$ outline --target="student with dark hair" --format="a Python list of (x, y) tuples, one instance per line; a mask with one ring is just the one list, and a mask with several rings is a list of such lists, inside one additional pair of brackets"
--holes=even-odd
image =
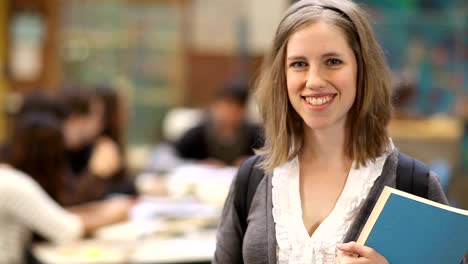
[(85, 172), (88, 162), (89, 156), (91, 155), (92, 147), (89, 143), (88, 134), (90, 119), (90, 93), (86, 90), (75, 87), (69, 87), (59, 92), (57, 96), (57, 100), (63, 102), (66, 108), (67, 117), (64, 121), (64, 137), (66, 149), (66, 159), (69, 166), (70, 173), (74, 175), (79, 175)]
[(68, 115), (67, 108), (64, 103), (54, 96), (39, 90), (30, 93), (23, 96), (18, 110), (13, 116), (19, 116), (30, 113), (48, 113), (63, 121), (67, 118)]
[(62, 194), (63, 173), (66, 167), (64, 156), (65, 147), (62, 132), (62, 123), (56, 116), (46, 113), (36, 113), (32, 112), (19, 116), (16, 122), (0, 166), (0, 234), (0, 258), (2, 263), (25, 263), (25, 251), (31, 241), (33, 234), (37, 234), (46, 239), (58, 243), (62, 243), (74, 240), (90, 233), (98, 227), (124, 220), (127, 216), (128, 211), (133, 202), (127, 199), (109, 200), (104, 202), (88, 204), (66, 210), (59, 205), (57, 201)]
[(202, 123), (186, 132), (175, 144), (175, 148), (181, 158), (193, 160), (207, 164), (224, 166), (227, 165), (239, 165), (242, 160), (253, 154), (253, 149), (261, 147), (262, 142), (261, 131), (260, 127), (247, 121), (245, 116), (246, 112), (246, 108), (248, 89), (247, 85), (239, 82), (234, 82), (228, 84), (216, 94), (206, 113), (206, 117)]
[(68, 117), (65, 121), (66, 156), (69, 167), (67, 182), (68, 195), (65, 202), (72, 205), (90, 201), (103, 199), (110, 194), (117, 193), (134, 194), (135, 192), (132, 182), (126, 177), (125, 154), (122, 134), (125, 122), (123, 103), (116, 90), (110, 87), (98, 86), (96, 87), (76, 87), (64, 89), (60, 95), (67, 106), (68, 112)]
[[(42, 91), (38, 90), (21, 96), (19, 100), (14, 100), (16, 101), (14, 109), (7, 110), (8, 116), (8, 129), (7, 134), (14, 134), (12, 130), (15, 126), (15, 121), (20, 119), (20, 117), (31, 113), (42, 113), (49, 114), (53, 116), (62, 122), (67, 117), (67, 113), (66, 108), (64, 104), (58, 100), (54, 99), (54, 97)], [(0, 147), (0, 158), (4, 156), (6, 151), (6, 145), (2, 144)]]
[(127, 107), (125, 102), (116, 89), (108, 86), (97, 86), (91, 89), (90, 111), (91, 113), (92, 125), (90, 137), (93, 147), (93, 151), (90, 156), (88, 168), (90, 174), (95, 177), (106, 179), (106, 194), (115, 192), (133, 194), (136, 192), (132, 182), (128, 177), (128, 173), (125, 158), (124, 132), (127, 121)]

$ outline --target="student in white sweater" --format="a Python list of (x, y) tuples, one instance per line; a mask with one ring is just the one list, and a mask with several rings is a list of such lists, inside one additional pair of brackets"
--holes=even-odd
[(64, 165), (64, 148), (61, 122), (55, 117), (49, 114), (39, 113), (31, 113), (19, 118), (15, 124), (13, 132), (5, 150), (0, 168), (0, 263), (24, 263), (26, 250), (30, 244), (34, 232), (45, 239), (58, 243), (63, 243), (75, 240), (91, 232), (98, 227), (124, 220), (132, 204), (130, 200), (121, 198), (87, 204), (67, 209), (62, 208), (57, 202), (59, 198)]

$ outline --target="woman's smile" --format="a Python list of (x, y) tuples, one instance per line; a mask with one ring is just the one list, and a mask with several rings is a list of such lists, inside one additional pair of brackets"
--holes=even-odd
[(321, 94), (305, 96), (302, 97), (304, 101), (304, 102), (309, 109), (316, 110), (322, 110), (326, 109), (329, 105), (331, 105), (334, 99), (337, 94), (335, 93), (328, 93), (326, 94)]

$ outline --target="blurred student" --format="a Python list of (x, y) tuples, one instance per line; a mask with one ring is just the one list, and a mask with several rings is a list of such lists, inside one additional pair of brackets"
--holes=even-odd
[(121, 116), (122, 110), (120, 104), (120, 98), (112, 88), (84, 89), (75, 88), (66, 90), (62, 93), (62, 97), (68, 109), (68, 116), (65, 121), (65, 140), (67, 148), (66, 154), (69, 165), (70, 173), (67, 185), (71, 194), (68, 201), (71, 205), (89, 201), (102, 199), (111, 193), (134, 193), (133, 186), (127, 179), (124, 161), (124, 151), (121, 134), (123, 122)]
[(0, 166), (0, 234), (0, 258), (2, 263), (25, 263), (25, 252), (31, 242), (33, 234), (37, 234), (46, 239), (56, 243), (63, 243), (78, 239), (99, 227), (126, 219), (129, 209), (134, 202), (127, 199), (121, 198), (95, 203), (86, 204), (81, 206), (67, 209), (62, 208), (57, 202), (61, 194), (63, 181), (63, 173), (66, 168), (64, 156), (65, 149), (62, 131), (62, 124), (58, 118), (51, 114), (31, 112), (20, 116), (15, 124)]
[[(6, 111), (7, 115), (8, 123), (8, 129), (7, 134), (12, 134), (11, 128), (13, 128), (15, 120), (18, 120), (20, 116), (33, 112), (38, 113), (47, 113), (52, 115), (61, 120), (64, 120), (66, 116), (65, 106), (59, 101), (54, 99), (51, 95), (44, 92), (40, 90), (31, 92), (26, 95), (22, 96), (15, 107)], [(0, 147), (0, 156), (4, 155), (4, 151), (6, 151), (6, 145), (2, 144)]]
[(226, 85), (223, 89), (218, 92), (207, 110), (206, 118), (201, 124), (189, 130), (175, 143), (175, 147), (180, 157), (197, 161), (206, 164), (220, 166), (238, 166), (247, 157), (254, 154), (253, 149), (261, 147), (262, 142), (261, 131), (260, 127), (247, 121), (246, 119), (247, 85), (239, 82)]
[(90, 141), (93, 142), (93, 151), (89, 161), (88, 167), (91, 174), (97, 177), (109, 179), (109, 188), (108, 192), (113, 192), (134, 193), (133, 185), (128, 178), (127, 167), (125, 161), (125, 147), (123, 134), (127, 121), (126, 106), (125, 102), (114, 88), (106, 86), (96, 86), (92, 91), (90, 106), (91, 120), (91, 130)]
[(16, 113), (14, 113), (13, 120), (19, 116), (27, 114), (32, 112), (39, 113), (47, 113), (51, 114), (57, 118), (62, 121), (67, 117), (66, 107), (65, 107), (64, 103), (59, 100), (52, 95), (43, 91), (39, 90), (38, 91), (34, 91), (23, 96), (19, 107), (18, 108)]
[(92, 145), (89, 138), (91, 133), (89, 130), (91, 126), (90, 97), (91, 96), (89, 92), (77, 87), (73, 87), (71, 88), (67, 88), (61, 91), (58, 96), (58, 99), (64, 103), (67, 115), (64, 121), (64, 136), (66, 151), (66, 158), (69, 166), (70, 174), (75, 176), (84, 174), (88, 166), (88, 162), (92, 152)]
[[(11, 127), (15, 127), (15, 122), (22, 119), (23, 116), (33, 113), (41, 113), (51, 115), (59, 120), (63, 126), (63, 132), (65, 148), (64, 157), (66, 164), (66, 169), (64, 169), (62, 176), (79, 175), (84, 169), (91, 149), (85, 144), (86, 140), (85, 132), (89, 122), (89, 114), (88, 97), (80, 91), (68, 90), (59, 96), (56, 96), (39, 90), (30, 93), (23, 96), (18, 108), (10, 117)], [(63, 205), (76, 204), (77, 199), (71, 189), (78, 185), (74, 179), (76, 177), (64, 177), (64, 181), (62, 194), (57, 200)], [(9, 134), (15, 134), (11, 130)]]

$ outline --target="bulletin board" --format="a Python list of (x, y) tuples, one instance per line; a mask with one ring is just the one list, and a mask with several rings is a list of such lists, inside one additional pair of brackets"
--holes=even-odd
[(135, 1), (113, 0), (102, 1), (86, 0), (61, 0), (60, 58), (62, 83), (72, 85), (92, 85), (107, 84), (117, 89), (128, 101), (129, 120), (127, 134), (128, 144), (153, 144), (161, 139), (161, 121), (168, 108), (178, 104), (182, 91), (185, 77), (184, 62), (185, 41), (184, 36), (184, 23), (185, 1), (165, 1), (159, 0)]
[(383, 0), (359, 0), (358, 2), (370, 10), (372, 21), (380, 43), (383, 47), (388, 61), (395, 75), (396, 82), (410, 82), (414, 87), (414, 96), (407, 107), (414, 113), (425, 116), (436, 114), (452, 114), (458, 95), (468, 94), (468, 64), (466, 58), (468, 46), (468, 18), (466, 14), (468, 7), (465, 0)]

